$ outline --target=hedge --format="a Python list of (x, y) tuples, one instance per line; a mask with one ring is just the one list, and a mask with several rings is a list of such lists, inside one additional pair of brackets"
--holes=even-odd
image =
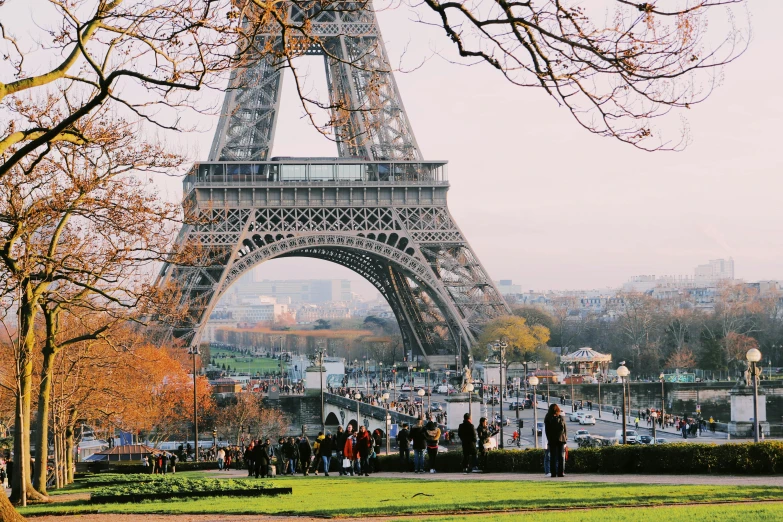
[[(107, 467), (106, 462), (97, 462), (96, 472), (106, 472), (128, 474), (150, 474), (150, 468), (137, 462), (130, 461), (111, 461)], [(216, 461), (202, 461), (198, 462), (178, 462), (176, 465), (176, 472), (210, 470), (218, 470), (218, 465)], [(170, 466), (167, 471), (171, 472)]]
[[(597, 448), (569, 449), (566, 473), (620, 474), (625, 473), (666, 474), (783, 474), (783, 442), (764, 442), (759, 443), (725, 444), (721, 445), (681, 443), (654, 445), (620, 445)], [(487, 472), (512, 472), (543, 473), (543, 450), (528, 449), (524, 450), (494, 450), (489, 452), (487, 460)], [(462, 451), (452, 446), (448, 452), (437, 456), (436, 469), (440, 472), (461, 472)], [(382, 471), (401, 471), (399, 455), (379, 455), (379, 463)], [(408, 470), (412, 470), (412, 460)]]
[[(246, 480), (198, 479), (177, 478), (172, 477), (162, 480), (132, 482), (96, 488), (91, 494), (90, 503), (125, 502), (135, 502), (147, 500), (188, 497), (236, 496), (250, 496), (288, 494), (292, 492), (291, 488), (272, 488), (269, 483)], [(143, 476), (138, 478), (143, 479), (148, 476)]]

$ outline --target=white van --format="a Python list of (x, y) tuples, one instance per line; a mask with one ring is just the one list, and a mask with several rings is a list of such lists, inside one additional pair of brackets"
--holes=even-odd
[[(637, 443), (638, 439), (638, 434), (635, 430), (631, 429), (626, 429), (626, 438), (628, 444), (633, 444)], [(615, 430), (615, 437), (621, 445), (623, 441), (623, 435), (622, 430)]]

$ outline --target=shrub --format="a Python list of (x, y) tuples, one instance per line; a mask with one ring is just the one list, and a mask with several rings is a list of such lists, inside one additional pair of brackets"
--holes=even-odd
[(232, 496), (291, 493), (291, 488), (272, 488), (269, 483), (252, 480), (220, 479), (194, 479), (157, 476), (162, 478), (148, 480), (151, 475), (142, 475), (139, 481), (127, 481), (109, 486), (99, 487), (92, 492), (90, 500), (93, 503), (120, 502), (132, 502), (179, 497)]
[[(783, 442), (720, 444), (681, 443), (658, 445), (619, 445), (596, 448), (570, 449), (565, 471), (571, 473), (593, 473), (706, 474), (772, 474), (783, 473)], [(527, 449), (523, 450), (494, 450), (489, 452), (487, 460), (487, 472), (520, 472), (543, 473), (543, 450)], [(438, 455), (436, 467), (439, 472), (461, 472), (462, 451), (457, 449), (450, 449), (448, 453)], [(381, 469), (385, 471), (400, 471), (399, 455), (379, 455)]]

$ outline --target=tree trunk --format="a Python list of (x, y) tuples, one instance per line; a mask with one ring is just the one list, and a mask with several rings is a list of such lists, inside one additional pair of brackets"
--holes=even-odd
[(42, 500), (46, 498), (35, 490), (31, 482), (30, 471), (31, 454), (30, 449), (30, 439), (31, 385), (32, 361), (28, 358), (21, 366), (22, 370), (18, 380), (16, 415), (16, 420), (14, 432), (14, 475), (12, 483), (12, 501), (18, 501), (22, 499), (23, 491), (27, 500)]
[(70, 424), (66, 429), (65, 436), (65, 449), (66, 453), (65, 458), (65, 464), (66, 468), (65, 473), (65, 483), (69, 484), (73, 483), (74, 477), (74, 463), (73, 459), (74, 455), (74, 435), (73, 428)]
[(50, 345), (43, 352), (43, 364), (41, 372), (41, 380), (39, 388), (38, 401), (37, 427), (35, 440), (36, 444), (36, 457), (34, 475), (34, 482), (37, 486), (38, 491), (43, 495), (47, 494), (46, 482), (47, 476), (48, 453), (49, 440), (48, 436), (49, 424), (51, 389), (51, 384), (54, 360), (56, 352)]
[(0, 493), (0, 520), (4, 522), (20, 522), (25, 520), (14, 508), (6, 495)]

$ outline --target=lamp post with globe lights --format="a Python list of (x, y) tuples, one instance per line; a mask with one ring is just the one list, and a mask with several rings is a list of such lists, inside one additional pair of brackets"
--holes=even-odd
[(571, 398), (572, 412), (575, 412), (576, 410), (575, 402), (574, 397), (574, 375), (573, 371), (574, 369), (574, 365), (569, 365), (568, 367), (570, 375), (571, 393)]
[(665, 377), (663, 373), (659, 374), (659, 379), (661, 383), (662, 399), (661, 407), (661, 411), (660, 418), (661, 416), (662, 430), (663, 428), (663, 423), (665, 423)]
[(756, 348), (752, 348), (746, 352), (746, 358), (750, 364), (750, 375), (753, 380), (753, 385), (754, 429), (754, 442), (759, 443), (759, 438), (760, 424), (759, 420), (758, 399), (758, 368), (757, 363), (761, 360), (762, 356), (761, 352)]
[(419, 407), (420, 409), (420, 418), (424, 418), (423, 411), (423, 398), (426, 392), (425, 392), (423, 388), (421, 388), (417, 391), (417, 395), (421, 398)]
[(474, 389), (474, 385), (471, 383), (467, 383), (465, 387), (465, 389), (469, 396), (469, 415), (472, 419), (472, 394)]
[(657, 442), (656, 435), (656, 423), (658, 415), (658, 413), (654, 411), (653, 411), (649, 414), (652, 418), (653, 443), (654, 444), (658, 443)]
[(546, 371), (547, 396), (546, 403), (549, 404), (550, 396), (550, 385), (551, 377), (549, 373), (549, 362), (545, 363)]
[(536, 388), (539, 383), (539, 379), (534, 375), (529, 378), (529, 383), (533, 390), (533, 400), (532, 404), (534, 419), (533, 427), (534, 439), (534, 448), (538, 449), (537, 422), (537, 405)]
[(388, 405), (389, 393), (385, 392), (381, 395), (384, 402), (386, 427), (385, 431), (386, 441), (386, 455), (390, 454), (390, 439), (389, 435), (391, 424), (391, 416), (388, 409)]
[(354, 396), (355, 399), (357, 403), (357, 433), (360, 423), (360, 401), (362, 397), (361, 393), (357, 392)]
[(630, 370), (626, 366), (622, 365), (617, 368), (617, 373), (618, 377), (622, 379), (622, 443), (623, 445), (627, 444), (627, 440), (626, 407), (626, 380), (630, 373)]

